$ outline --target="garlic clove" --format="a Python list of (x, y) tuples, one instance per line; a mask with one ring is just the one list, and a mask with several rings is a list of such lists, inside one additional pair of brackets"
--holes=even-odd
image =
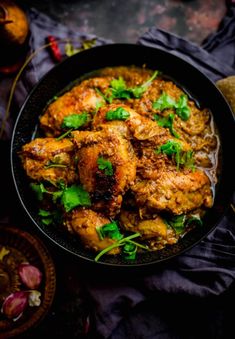
[(38, 268), (28, 263), (22, 263), (19, 267), (19, 275), (24, 285), (30, 289), (37, 289), (39, 286), (41, 282), (42, 278), (42, 274)]
[(41, 292), (40, 292), (36, 290), (33, 290), (29, 291), (29, 300), (28, 298), (29, 305), (30, 307), (39, 306), (40, 306), (41, 302), (40, 298), (41, 296)]

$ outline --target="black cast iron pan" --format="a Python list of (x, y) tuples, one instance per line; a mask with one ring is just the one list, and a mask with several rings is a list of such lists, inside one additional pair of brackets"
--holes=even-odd
[(57, 228), (49, 227), (41, 223), (38, 214), (38, 206), (28, 185), (28, 181), (22, 168), (18, 153), (23, 145), (31, 140), (39, 116), (49, 101), (57, 94), (74, 81), (87, 73), (109, 66), (132, 65), (140, 66), (144, 65), (153, 70), (159, 70), (173, 79), (190, 93), (204, 107), (208, 107), (212, 112), (220, 134), (222, 170), (216, 190), (214, 206), (206, 214), (203, 227), (199, 227), (189, 233), (176, 244), (159, 251), (149, 252), (139, 255), (136, 260), (130, 263), (125, 262), (122, 258), (110, 256), (103, 256), (98, 264), (106, 266), (125, 267), (143, 267), (163, 262), (186, 251), (204, 238), (219, 222), (227, 209), (232, 191), (234, 170), (232, 165), (231, 148), (234, 143), (234, 120), (229, 107), (221, 93), (209, 79), (189, 63), (172, 54), (158, 49), (128, 44), (114, 44), (93, 48), (77, 54), (67, 59), (55, 67), (37, 84), (28, 97), (20, 112), (14, 128), (11, 147), (11, 165), (13, 178), (19, 198), (30, 219), (43, 233), (59, 246), (88, 263), (94, 262), (94, 254), (87, 251), (81, 246), (78, 240)]

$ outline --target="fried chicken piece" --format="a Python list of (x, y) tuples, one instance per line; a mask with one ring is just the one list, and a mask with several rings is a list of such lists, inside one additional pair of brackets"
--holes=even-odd
[[(74, 209), (71, 213), (67, 218), (65, 222), (65, 226), (67, 227), (68, 231), (74, 234), (78, 235), (85, 247), (92, 250), (96, 252), (100, 251), (109, 246), (115, 243), (115, 240), (108, 238), (100, 239), (96, 230), (96, 227), (100, 227), (111, 222), (109, 219), (100, 214), (93, 211), (89, 209), (82, 208), (80, 209)], [(118, 247), (106, 253), (109, 254), (117, 254), (121, 251)]]
[(61, 134), (62, 130), (61, 126), (65, 117), (74, 114), (80, 114), (84, 112), (92, 114), (97, 108), (99, 105), (104, 103), (103, 97), (98, 93), (96, 89), (103, 91), (108, 88), (110, 82), (110, 78), (93, 78), (86, 80), (82, 81), (79, 85), (76, 86), (70, 91), (61, 96), (49, 105), (45, 113), (41, 116), (40, 121), (40, 125), (43, 130), (47, 136), (57, 136)]
[[(106, 214), (110, 216), (114, 216), (119, 212), (122, 201), (122, 196), (134, 181), (136, 176), (136, 158), (130, 142), (125, 139), (115, 130), (104, 129), (100, 131), (76, 131), (72, 133), (73, 139), (77, 147), (78, 166), (80, 181), (88, 192), (92, 194), (95, 209), (105, 211)], [(99, 164), (100, 160), (108, 164), (109, 170), (101, 167)]]
[[(122, 125), (127, 127), (133, 137), (138, 140), (145, 140), (162, 133), (163, 128), (158, 126), (157, 123), (152, 120), (137, 113), (132, 109), (128, 106), (124, 104), (113, 104), (103, 107), (101, 107), (94, 117), (93, 122), (93, 127), (96, 129), (101, 128), (105, 125), (109, 125), (116, 126), (120, 131), (120, 126)], [(110, 121), (106, 120), (106, 113), (110, 111), (114, 111), (120, 107), (124, 109), (124, 110), (128, 112), (130, 116), (126, 120), (122, 121), (118, 120), (114, 120)]]
[(78, 176), (76, 172), (75, 163), (75, 157), (74, 146), (72, 142), (68, 139), (63, 139), (59, 141), (53, 138), (37, 138), (23, 146), (20, 155), (23, 165), (27, 175), (32, 179), (39, 182), (42, 181), (48, 181), (55, 184), (59, 181), (69, 184), (73, 183), (77, 180)]
[(199, 170), (192, 171), (188, 170), (179, 171), (173, 170), (169, 171), (166, 170), (161, 172), (155, 180), (140, 180), (131, 188), (135, 194), (137, 204), (141, 207), (145, 207), (151, 210), (172, 212), (174, 214), (179, 215), (203, 206), (207, 207), (211, 207), (213, 203), (213, 200), (210, 181), (206, 174)]
[(142, 220), (137, 212), (132, 212), (124, 210), (121, 210), (120, 216), (120, 220), (122, 227), (125, 231), (135, 232), (139, 232), (141, 235), (143, 239), (158, 238), (158, 237), (165, 238), (167, 237), (167, 227), (163, 220), (159, 216), (155, 217), (155, 218)]

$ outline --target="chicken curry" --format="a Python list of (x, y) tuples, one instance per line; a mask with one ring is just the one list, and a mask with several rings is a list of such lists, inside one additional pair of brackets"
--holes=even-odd
[(134, 260), (137, 252), (159, 250), (168, 245), (174, 244), (188, 232), (196, 227), (203, 227), (202, 220), (206, 210), (213, 206), (213, 194), (216, 180), (219, 140), (216, 134), (211, 112), (206, 108), (202, 109), (190, 95), (173, 81), (159, 72), (143, 68), (121, 66), (102, 69), (85, 77), (50, 102), (40, 117), (39, 128), (41, 133), (22, 148), (20, 155), (24, 169), (39, 200), (39, 213), (42, 223), (59, 225), (78, 238), (83, 246), (94, 253), (95, 261), (103, 255), (121, 255), (128, 260)]

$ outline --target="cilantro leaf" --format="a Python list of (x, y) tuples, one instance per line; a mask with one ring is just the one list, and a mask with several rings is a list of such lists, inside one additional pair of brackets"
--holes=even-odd
[(175, 230), (176, 234), (180, 234), (183, 233), (185, 226), (184, 222), (185, 224), (186, 217), (183, 213), (182, 215), (175, 215), (170, 218), (171, 219), (166, 220), (167, 224), (168, 224)]
[(151, 77), (145, 82), (142, 85), (134, 87), (135, 88), (129, 88), (129, 92), (130, 90), (134, 98), (140, 98), (145, 92), (151, 84), (152, 82), (157, 76), (159, 72), (157, 71), (155, 71)]
[(55, 223), (61, 223), (62, 215), (61, 216), (61, 211), (57, 210), (53, 211), (43, 210), (44, 209), (39, 209), (38, 215), (42, 217), (41, 222), (42, 220), (42, 223), (48, 226), (49, 225)]
[(189, 168), (193, 170), (195, 169), (193, 154), (193, 152), (194, 151), (190, 150), (186, 152), (183, 152), (180, 159), (180, 164), (185, 166), (185, 167)]
[(176, 215), (172, 216), (166, 220), (165, 220), (167, 224), (175, 230), (176, 234), (184, 235), (183, 234), (186, 230), (187, 232), (187, 227), (189, 227), (192, 223), (194, 227), (195, 226), (201, 226), (203, 225), (202, 221), (198, 215), (192, 215), (191, 217), (187, 218), (186, 215), (182, 214), (183, 215)]
[(120, 232), (116, 221), (111, 222), (113, 223), (109, 223), (104, 225), (100, 227), (96, 227), (96, 230), (99, 236), (100, 240), (102, 240), (107, 237), (115, 240), (119, 240), (123, 238), (123, 236)]
[(170, 156), (180, 152), (179, 151), (181, 150), (181, 144), (172, 140), (168, 140), (165, 144), (161, 145), (156, 151), (157, 154), (162, 153), (163, 153)]
[(181, 119), (185, 121), (189, 119), (190, 115), (190, 110), (187, 104), (188, 103), (188, 99), (186, 95), (181, 95), (177, 103), (176, 104), (176, 113)]
[(53, 214), (49, 211), (41, 209), (39, 209), (38, 215), (44, 217), (52, 216), (50, 215)]
[(71, 211), (74, 208), (78, 206), (90, 206), (91, 204), (91, 202), (90, 197), (88, 192), (84, 190), (85, 189), (81, 186), (71, 185), (73, 186), (65, 188), (61, 197), (61, 201), (66, 211), (67, 212)]
[(119, 79), (113, 79), (110, 83), (111, 88), (116, 91), (120, 91), (120, 92), (124, 90), (126, 90), (127, 87), (126, 86), (125, 80), (121, 77), (117, 78)]
[(176, 162), (177, 170), (179, 170), (180, 162), (181, 148), (182, 148), (180, 143), (176, 142), (173, 140), (169, 140), (164, 144), (159, 147), (155, 152), (158, 154), (162, 153), (168, 155), (168, 156), (172, 156), (175, 160)]
[(197, 215), (193, 215), (187, 219), (186, 222), (186, 226), (190, 226), (188, 225), (192, 224), (196, 226), (202, 226), (203, 224), (203, 223), (199, 216)]
[(31, 188), (35, 193), (38, 200), (41, 201), (43, 200), (43, 195), (44, 193), (48, 193), (48, 192), (45, 187), (43, 183), (38, 184), (32, 183), (30, 185)]
[(41, 219), (42, 223), (48, 226), (49, 225), (53, 223), (53, 216), (52, 212), (46, 211), (48, 210), (39, 209), (38, 215), (42, 217)]
[(188, 99), (186, 95), (182, 94), (177, 102), (165, 92), (163, 92), (161, 96), (152, 105), (153, 108), (157, 110), (163, 111), (165, 109), (175, 108), (176, 113), (181, 119), (185, 121), (189, 119), (190, 115), (190, 110), (188, 106)]
[(110, 176), (114, 175), (113, 174), (113, 170), (112, 163), (108, 160), (104, 159), (103, 157), (99, 157), (97, 160), (98, 167), (99, 169), (104, 171), (105, 175)]
[(84, 125), (87, 121), (88, 120), (88, 116), (86, 112), (79, 114), (73, 114), (66, 116), (63, 120), (63, 122), (61, 126), (63, 128), (69, 128), (77, 129)]
[(173, 122), (175, 117), (176, 116), (172, 113), (165, 117), (162, 117), (156, 114), (155, 116), (154, 114), (154, 119), (157, 121), (158, 125), (165, 128), (169, 128), (171, 134), (177, 138), (181, 137), (176, 133), (176, 132), (173, 127)]
[(155, 71), (151, 77), (144, 83), (142, 85), (131, 88), (128, 88), (125, 81), (121, 76), (117, 79), (113, 79), (110, 83), (110, 87), (107, 91), (105, 95), (101, 93), (100, 94), (107, 102), (112, 103), (113, 99), (125, 99), (136, 98), (140, 98), (144, 93), (158, 74), (158, 71)]
[(108, 111), (106, 114), (106, 120), (125, 120), (129, 118), (130, 117), (130, 113), (123, 108), (121, 107), (116, 108), (118, 109)]
[(123, 248), (122, 252), (125, 259), (130, 260), (134, 260), (136, 257), (137, 247), (134, 243), (130, 242), (126, 242)]
[(163, 92), (161, 96), (158, 98), (159, 99), (152, 104), (153, 108), (157, 110), (163, 111), (164, 109), (175, 108), (176, 104), (175, 100), (169, 96), (166, 92)]

